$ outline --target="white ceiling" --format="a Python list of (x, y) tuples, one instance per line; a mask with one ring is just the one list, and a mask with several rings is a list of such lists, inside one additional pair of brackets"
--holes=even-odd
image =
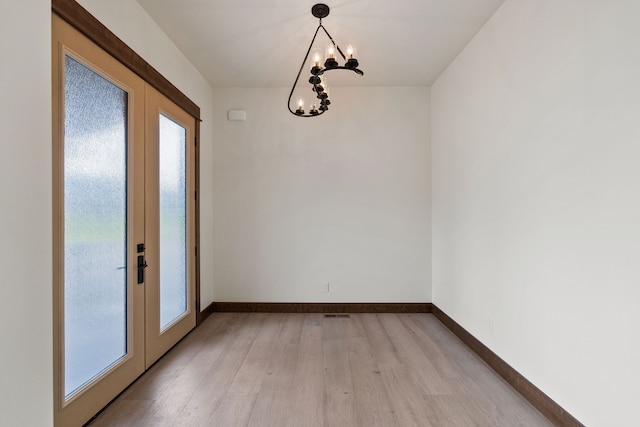
[[(318, 1), (308, 0), (137, 0), (140, 4), (174, 42), (185, 55), (213, 86), (249, 86), (266, 87), (291, 86), (319, 21), (311, 15), (311, 7)], [(352, 73), (331, 73), (332, 86), (430, 86), (505, 0), (324, 0), (331, 8), (330, 15), (323, 19), (323, 24), (339, 46), (344, 47), (351, 41), (357, 46), (358, 59), (365, 76), (360, 77)], [(315, 44), (324, 49), (328, 42), (327, 37), (320, 33)], [(302, 76), (309, 76), (306, 64)]]

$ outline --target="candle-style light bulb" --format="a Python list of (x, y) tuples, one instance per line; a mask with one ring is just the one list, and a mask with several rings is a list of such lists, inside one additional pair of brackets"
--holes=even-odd
[(338, 66), (338, 62), (336, 60), (335, 48), (333, 44), (329, 44), (326, 50), (326, 59), (324, 64), (325, 68), (334, 68)]
[(354, 49), (352, 45), (348, 45), (347, 48), (347, 59), (349, 59), (353, 58), (354, 54)]
[(346, 57), (346, 61), (347, 61), (345, 65), (347, 68), (354, 69), (358, 67), (357, 54), (356, 48), (354, 44), (353, 43), (349, 43), (346, 50), (347, 52)]
[(298, 109), (294, 112), (298, 115), (302, 115), (304, 114), (304, 110), (303, 105), (304, 107), (304, 101), (302, 97), (299, 97), (298, 100)]
[(316, 75), (321, 71), (322, 67), (322, 56), (323, 58), (322, 50), (317, 48), (312, 51), (311, 60), (311, 73), (312, 75)]

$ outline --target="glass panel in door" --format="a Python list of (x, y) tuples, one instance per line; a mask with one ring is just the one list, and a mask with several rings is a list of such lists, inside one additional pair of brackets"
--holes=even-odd
[(186, 129), (163, 114), (159, 114), (159, 230), (160, 262), (160, 328), (161, 332), (187, 312), (187, 229), (186, 182)]
[(64, 198), (64, 397), (68, 397), (105, 371), (127, 354), (127, 183), (127, 137), (128, 93), (74, 59), (67, 55), (65, 59), (63, 188)]

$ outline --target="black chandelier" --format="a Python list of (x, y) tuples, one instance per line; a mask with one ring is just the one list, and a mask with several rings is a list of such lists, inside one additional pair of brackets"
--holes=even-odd
[[(291, 90), (288, 100), (288, 108), (291, 113), (299, 117), (314, 117), (325, 113), (328, 109), (331, 102), (329, 98), (327, 83), (324, 75), (327, 71), (338, 70), (350, 70), (361, 76), (364, 74), (362, 70), (358, 69), (359, 64), (355, 56), (355, 48), (352, 44), (347, 47), (347, 55), (345, 55), (322, 24), (322, 19), (329, 15), (330, 9), (326, 4), (319, 3), (314, 5), (311, 10), (313, 16), (319, 19), (319, 24), (313, 37)], [(302, 71), (307, 61), (313, 47), (316, 38), (320, 29), (322, 29), (328, 37), (331, 43), (326, 51), (324, 64), (321, 61), (322, 56), (319, 49), (315, 50), (313, 55), (309, 81), (312, 90), (317, 98), (317, 102), (311, 104), (309, 112), (307, 114), (304, 109), (304, 101), (301, 96), (298, 100), (297, 109), (293, 110), (291, 106), (291, 100)], [(336, 59), (336, 50), (345, 62), (344, 66), (340, 66)]]

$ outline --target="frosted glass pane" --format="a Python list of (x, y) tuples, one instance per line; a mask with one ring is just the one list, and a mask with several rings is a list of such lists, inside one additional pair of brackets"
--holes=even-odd
[(65, 58), (64, 178), (64, 323), (65, 397), (69, 395), (123, 357), (127, 352), (127, 284), (126, 279), (127, 169), (127, 112), (128, 94), (118, 87), (70, 57)]
[(160, 225), (160, 324), (161, 331), (187, 311), (187, 271), (186, 248), (186, 129), (165, 116), (159, 115), (159, 147)]

